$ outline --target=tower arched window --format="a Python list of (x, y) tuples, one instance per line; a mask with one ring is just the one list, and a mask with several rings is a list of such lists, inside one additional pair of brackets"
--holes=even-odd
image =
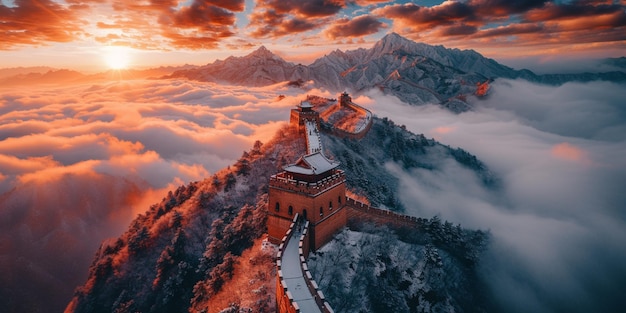
[(338, 202), (340, 206), (341, 204), (341, 196), (338, 196)]
[(280, 211), (280, 206), (279, 202), (276, 202), (275, 207), (275, 211), (278, 212)]
[(333, 205), (331, 200), (330, 202), (329, 200), (329, 210), (332, 210)]
[(288, 214), (291, 215), (293, 214), (293, 207), (290, 205), (288, 208)]
[(321, 207), (319, 208), (320, 214), (320, 216), (323, 216), (323, 207)]

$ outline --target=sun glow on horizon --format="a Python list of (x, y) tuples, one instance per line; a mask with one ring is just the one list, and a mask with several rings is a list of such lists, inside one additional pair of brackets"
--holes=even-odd
[(120, 46), (109, 46), (104, 49), (103, 54), (103, 58), (106, 64), (110, 69), (117, 70), (125, 69), (129, 66), (131, 59), (131, 49), (126, 47)]

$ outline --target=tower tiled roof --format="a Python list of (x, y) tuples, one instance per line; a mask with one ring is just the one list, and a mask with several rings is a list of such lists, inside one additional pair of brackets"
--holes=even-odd
[(314, 106), (308, 101), (302, 101), (299, 106), (301, 108), (311, 108)]
[(336, 161), (332, 161), (328, 159), (320, 152), (316, 152), (301, 157), (293, 164), (284, 167), (284, 170), (288, 172), (301, 174), (316, 175), (324, 173), (329, 171), (339, 166), (340, 163)]

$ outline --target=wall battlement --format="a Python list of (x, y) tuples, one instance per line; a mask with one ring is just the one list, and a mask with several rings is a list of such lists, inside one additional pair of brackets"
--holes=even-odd
[(310, 197), (314, 197), (334, 186), (345, 182), (345, 173), (341, 170), (336, 170), (336, 173), (330, 176), (313, 183), (291, 179), (284, 173), (272, 175), (269, 182), (271, 188), (278, 188), (293, 192), (304, 194)]
[[(313, 308), (322, 313), (333, 313), (331, 306), (326, 300), (324, 295), (310, 273), (306, 262), (309, 252), (308, 246), (309, 238), (309, 222), (306, 222), (302, 225), (297, 213), (293, 219), (288, 230), (282, 239), (280, 244), (276, 262), (277, 266), (277, 288), (276, 295), (278, 311), (290, 313), (307, 312)], [(308, 293), (303, 300), (302, 296), (302, 291), (298, 281), (303, 282), (304, 280)], [(297, 272), (301, 275), (301, 279), (294, 277), (294, 264), (287, 264), (291, 262), (296, 262), (298, 267)], [(309, 295), (315, 303), (312, 303), (306, 298)], [(297, 254), (294, 254), (296, 247), (291, 245), (297, 244)], [(300, 306), (297, 301), (302, 301)]]
[(355, 222), (373, 222), (380, 225), (389, 225), (399, 227), (421, 228), (429, 220), (425, 219), (401, 214), (388, 210), (381, 209), (373, 207), (348, 197), (346, 202), (347, 212), (347, 219), (348, 223)]

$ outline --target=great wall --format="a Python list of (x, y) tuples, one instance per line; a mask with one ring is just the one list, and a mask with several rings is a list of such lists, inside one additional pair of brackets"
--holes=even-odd
[[(347, 93), (342, 93), (336, 104), (320, 113), (314, 110), (314, 106), (308, 101), (301, 102), (297, 109), (292, 109), (290, 116), (290, 124), (294, 130), (304, 135), (306, 140), (307, 154), (301, 157), (294, 163), (285, 167), (283, 171), (271, 176), (269, 181), (268, 214), (268, 238), (273, 243), (279, 245), (277, 256), (277, 284), (276, 299), (278, 311), (282, 313), (309, 312), (334, 312), (308, 270), (307, 259), (310, 251), (315, 251), (331, 240), (334, 234), (350, 223), (370, 222), (381, 225), (389, 225), (395, 228), (418, 228), (424, 225), (425, 219), (408, 216), (373, 207), (346, 196), (345, 175), (343, 170), (338, 169), (339, 163), (329, 159), (324, 155), (320, 134), (320, 125), (326, 126), (321, 130), (340, 137), (361, 140), (371, 128), (373, 119), (370, 111), (354, 103)], [(331, 123), (331, 116), (340, 110), (351, 112), (358, 116), (358, 126), (351, 131), (337, 127)]]

